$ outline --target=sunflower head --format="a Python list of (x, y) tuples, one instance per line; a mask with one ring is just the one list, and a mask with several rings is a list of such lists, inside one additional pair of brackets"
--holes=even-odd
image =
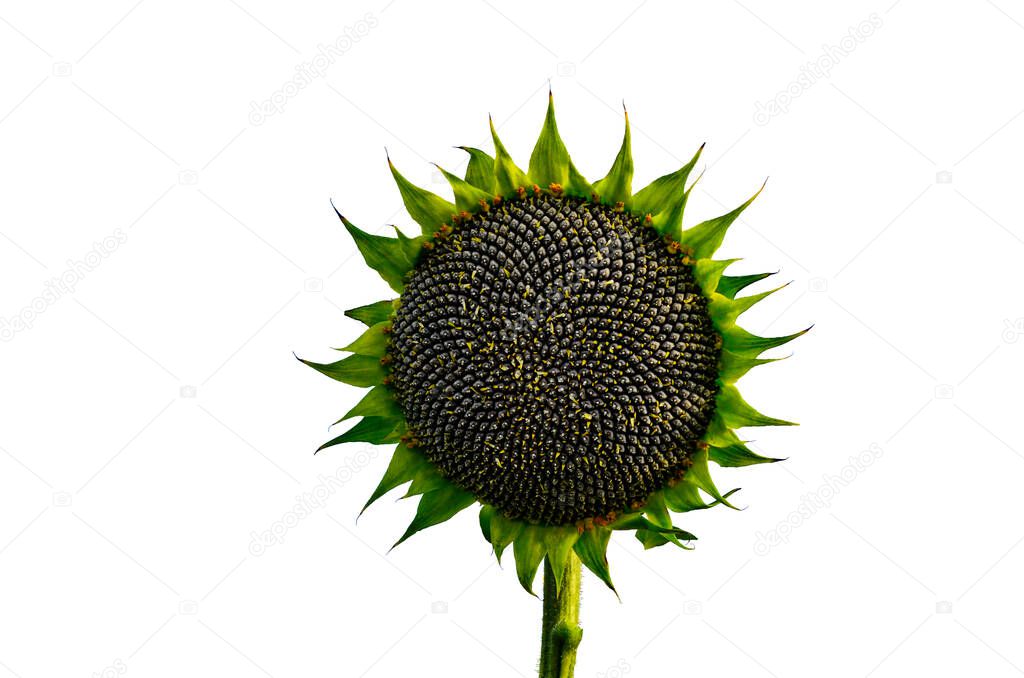
[(547, 114), (526, 172), (515, 164), (491, 125), (495, 155), (464, 146), (470, 160), (463, 179), (438, 167), (453, 189), (455, 203), (410, 184), (388, 161), (407, 210), (423, 231), (415, 237), (369, 235), (338, 214), (366, 261), (399, 296), (347, 311), (369, 329), (342, 350), (353, 354), (331, 365), (302, 361), (333, 379), (372, 390), (339, 421), (361, 416), (360, 422), (320, 448), (351, 442), (397, 445), (387, 471), (366, 505), (408, 482), (406, 497), (420, 497), (416, 515), (397, 544), (479, 502), (481, 530), (499, 559), (511, 544), (521, 584), (529, 591), (540, 563), (547, 558), (558, 581), (571, 552), (613, 589), (605, 551), (613, 530), (631, 530), (647, 549), (670, 543), (686, 549), (696, 536), (673, 525), (672, 514), (731, 504), (710, 478), (708, 464), (739, 466), (777, 461), (752, 452), (734, 432), (739, 427), (790, 424), (758, 413), (740, 395), (734, 383), (751, 368), (770, 361), (760, 355), (803, 334), (764, 338), (738, 327), (737, 316), (776, 290), (740, 297), (736, 294), (770, 274), (730, 276), (723, 273), (735, 260), (712, 259), (728, 229), (757, 194), (730, 212), (683, 230), (683, 212), (694, 183), (688, 182), (702, 149), (686, 165), (634, 193), (628, 116), (622, 146), (606, 177), (591, 183), (575, 168), (558, 133), (550, 96)]

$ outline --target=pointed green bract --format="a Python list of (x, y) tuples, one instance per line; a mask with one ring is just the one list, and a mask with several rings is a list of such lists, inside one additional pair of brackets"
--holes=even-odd
[(459, 146), (460, 149), (465, 151), (471, 156), (465, 174), (465, 181), (493, 197), (496, 190), (494, 160), (489, 154), (477, 148), (464, 146)]
[(396, 547), (418, 532), (429, 527), (446, 521), (476, 501), (472, 494), (449, 484), (447, 486), (424, 494), (418, 503), (416, 515), (404, 534), (392, 547)]
[(755, 453), (740, 442), (726, 447), (709, 447), (709, 459), (722, 467), (740, 467), (750, 465), (782, 461), (782, 459), (766, 457)]
[(364, 442), (374, 444), (385, 444), (398, 442), (406, 429), (404, 420), (380, 416), (370, 416), (362, 419), (348, 431), (322, 445), (317, 451), (325, 449), (339, 444), (357, 442)]
[(455, 206), (446, 200), (407, 181), (398, 171), (389, 158), (388, 163), (408, 213), (421, 226), (422, 232), (425, 236), (432, 236), (442, 225), (450, 223), (457, 210)]
[(419, 471), (429, 462), (422, 456), (401, 443), (396, 448), (386, 471), (378, 485), (360, 512), (360, 516), (372, 504), (383, 495), (414, 479)]
[(604, 582), (613, 592), (616, 590), (611, 577), (607, 557), (607, 549), (611, 534), (611, 530), (603, 527), (594, 527), (584, 530), (574, 545), (574, 551), (584, 565)]
[(739, 355), (750, 357), (756, 357), (765, 351), (785, 344), (807, 333), (810, 328), (788, 335), (776, 337), (761, 337), (754, 335), (740, 327), (734, 325), (727, 327), (720, 327), (719, 330), (723, 338), (724, 344), (729, 350)]
[(602, 203), (614, 205), (621, 202), (627, 208), (631, 206), (632, 192), (632, 180), (634, 168), (631, 152), (631, 138), (628, 113), (624, 113), (625, 121), (625, 130), (621, 147), (607, 175), (593, 184), (593, 188)]
[(389, 319), (394, 312), (394, 304), (396, 300), (384, 300), (345, 311), (345, 315), (365, 324), (370, 326)]
[(403, 414), (391, 390), (387, 386), (379, 385), (373, 388), (350, 410), (339, 420), (335, 424), (357, 416), (381, 416), (393, 418), (402, 418)]
[(404, 288), (404, 276), (413, 269), (421, 244), (420, 240), (407, 238), (398, 231), (398, 238), (390, 238), (367, 233), (354, 225), (338, 212), (337, 214), (352, 237), (368, 266), (378, 272), (383, 279), (397, 292), (401, 293)]
[(475, 211), (481, 207), (481, 202), (485, 205), (490, 201), (493, 196), (441, 168), (437, 166), (451, 186), (456, 200), (456, 206), (458, 210), (468, 212)]
[(710, 297), (719, 287), (723, 278), (723, 272), (733, 263), (740, 259), (717, 260), (707, 259), (699, 259), (693, 266), (695, 276), (700, 285), (706, 297)]
[(721, 354), (719, 360), (719, 378), (725, 383), (733, 383), (743, 376), (754, 367), (782, 360), (782, 358), (772, 358), (766, 359), (743, 356), (724, 349)]
[(384, 368), (381, 364), (379, 359), (369, 356), (354, 355), (331, 364), (322, 364), (309, 361), (299, 358), (301, 362), (331, 378), (356, 387), (370, 387), (380, 384), (386, 375)]
[(569, 195), (588, 197), (594, 192), (590, 185), (575, 168), (564, 144), (559, 135), (555, 119), (553, 99), (549, 92), (549, 103), (542, 130), (530, 158), (528, 176), (531, 181), (544, 189), (554, 185), (561, 186)]
[(383, 321), (372, 326), (368, 329), (355, 341), (339, 350), (365, 356), (380, 358), (386, 354), (389, 340), (386, 330), (392, 325), (389, 321)]
[(689, 193), (686, 187), (686, 182), (704, 147), (702, 144), (689, 163), (678, 170), (655, 180), (632, 197), (632, 211), (642, 217), (650, 215), (658, 232), (678, 240), (680, 239), (683, 214)]
[(566, 563), (575, 543), (579, 537), (579, 533), (575, 525), (570, 525), (559, 527), (545, 527), (543, 533), (543, 542), (547, 560), (551, 566), (556, 584), (556, 591), (559, 590)]
[(496, 511), (496, 509), (492, 506), (486, 504), (481, 506), (481, 509), (479, 515), (479, 522), (484, 539), (489, 543), (492, 543), (491, 528), (491, 524)]
[(433, 465), (428, 465), (421, 468), (413, 479), (403, 498), (408, 498), (429, 493), (449, 485), (448, 481), (436, 471)]
[(712, 480), (708, 466), (708, 451), (706, 447), (698, 448), (692, 459), (692, 466), (686, 471), (686, 476), (703, 491), (719, 502), (731, 508), (737, 508), (728, 502), (728, 495), (721, 494)]
[(766, 416), (757, 411), (744, 400), (734, 385), (723, 385), (717, 398), (717, 411), (726, 425), (733, 429), (748, 426), (791, 426), (796, 424), (788, 421)]
[(748, 286), (775, 274), (770, 272), (764, 273), (735, 276), (722, 276), (715, 291), (729, 298), (734, 298), (737, 293)]
[(739, 207), (719, 217), (701, 223), (683, 232), (680, 239), (683, 244), (691, 248), (696, 258), (710, 258), (721, 245), (728, 229), (746, 208), (753, 202), (763, 189), (764, 185), (749, 199)]
[(500, 564), (502, 555), (507, 546), (513, 543), (523, 529), (523, 524), (517, 521), (510, 520), (497, 511), (494, 511), (489, 522), (490, 539), (496, 558)]
[(738, 316), (750, 309), (757, 303), (787, 286), (788, 284), (760, 293), (733, 299), (717, 293), (711, 295), (708, 305), (709, 311), (714, 319), (721, 325), (733, 324)]
[(494, 173), (497, 193), (509, 199), (516, 195), (519, 188), (528, 187), (531, 183), (524, 172), (516, 165), (498, 137), (492, 119), (489, 119), (490, 129), (495, 150), (494, 163)]
[(538, 568), (545, 554), (545, 547), (543, 539), (545, 528), (527, 524), (523, 526), (513, 543), (513, 551), (518, 579), (525, 590), (534, 596), (533, 583)]

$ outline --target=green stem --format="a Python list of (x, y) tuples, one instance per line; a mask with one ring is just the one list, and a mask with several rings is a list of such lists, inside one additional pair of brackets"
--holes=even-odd
[(577, 651), (582, 635), (582, 630), (579, 625), (579, 615), (581, 580), (581, 563), (575, 553), (570, 552), (560, 582), (556, 582), (555, 574), (546, 558), (544, 562), (544, 582), (541, 651), (539, 678), (573, 678)]

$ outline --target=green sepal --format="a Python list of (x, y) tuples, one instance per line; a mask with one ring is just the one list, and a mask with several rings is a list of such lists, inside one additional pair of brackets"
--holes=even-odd
[(383, 385), (379, 385), (374, 387), (351, 409), (334, 424), (359, 416), (379, 416), (397, 419), (404, 416), (390, 388)]
[(576, 169), (558, 132), (554, 110), (553, 97), (549, 90), (549, 101), (544, 123), (530, 159), (528, 174), (530, 181), (546, 189), (552, 184), (560, 185), (567, 194), (589, 198), (595, 190)]
[(491, 533), (491, 525), (493, 518), (496, 513), (496, 509), (489, 505), (483, 504), (479, 514), (479, 522), (481, 530), (485, 540), (490, 544), (492, 540)]
[(718, 293), (712, 293), (709, 300), (708, 309), (711, 316), (719, 326), (723, 326), (734, 323), (739, 316), (764, 299), (787, 286), (789, 283), (760, 293), (732, 299)]
[(338, 350), (359, 355), (381, 358), (387, 353), (389, 338), (385, 330), (391, 326), (390, 321), (384, 321), (371, 326), (358, 338), (348, 345)]
[(724, 422), (720, 414), (716, 413), (713, 418), (704, 437), (709, 444), (708, 459), (724, 467), (735, 467), (763, 463), (782, 461), (782, 459), (765, 457), (757, 454), (747, 448), (744, 442)]
[(655, 180), (632, 197), (632, 211), (643, 219), (650, 214), (658, 232), (671, 237), (676, 240), (680, 240), (683, 214), (690, 192), (686, 187), (686, 182), (704, 147), (703, 143), (689, 163), (678, 170)]
[(336, 210), (336, 212), (355, 242), (367, 265), (378, 273), (394, 291), (401, 293), (404, 288), (404, 277), (414, 266), (422, 245), (421, 238), (411, 239), (407, 238), (396, 228), (398, 238), (391, 238), (369, 234), (355, 226)]
[(500, 565), (502, 555), (505, 549), (518, 537), (524, 526), (522, 522), (510, 519), (501, 514), (500, 511), (495, 510), (491, 515), (489, 524), (490, 540), (497, 560)]
[(720, 294), (729, 298), (734, 298), (737, 293), (748, 286), (773, 275), (778, 272), (763, 273), (735, 276), (722, 276), (717, 285), (716, 291)]
[(391, 548), (393, 549), (419, 531), (446, 521), (475, 502), (475, 496), (451, 484), (444, 487), (427, 493), (422, 496), (417, 507), (416, 515), (403, 535)]
[(711, 259), (698, 259), (693, 266), (695, 277), (700, 285), (705, 296), (710, 297), (718, 288), (721, 280), (728, 276), (723, 276), (723, 272), (732, 264), (740, 259), (715, 260)]
[[(673, 512), (682, 513), (691, 511), (708, 509), (721, 503), (717, 500), (709, 503), (702, 498), (699, 492), (699, 486), (692, 480), (685, 478), (672, 486), (662, 491), (668, 506)], [(724, 494), (723, 498), (727, 499), (740, 488), (736, 488)]]
[[(662, 528), (672, 528), (671, 517), (662, 492), (656, 492), (647, 499), (643, 511), (647, 519), (654, 524)], [(678, 546), (687, 548), (672, 535), (667, 536), (657, 531), (643, 528), (636, 530), (635, 536), (644, 546), (645, 550), (669, 543), (674, 543)]]
[(809, 327), (793, 334), (776, 337), (759, 337), (737, 326), (733, 325), (728, 327), (720, 327), (719, 331), (723, 339), (724, 347), (736, 354), (748, 357), (756, 357), (765, 351), (785, 344), (807, 333), (811, 328)]
[(345, 311), (345, 315), (369, 326), (388, 320), (394, 312), (395, 308), (395, 300), (384, 300)]
[(339, 444), (355, 442), (364, 442), (374, 444), (386, 444), (398, 442), (404, 433), (406, 428), (404, 420), (387, 417), (374, 416), (372, 417), (365, 417), (349, 430), (337, 437), (325, 443), (318, 448), (317, 452)]
[(517, 577), (524, 589), (532, 595), (536, 595), (533, 590), (533, 583), (537, 570), (545, 555), (545, 545), (543, 539), (543, 532), (546, 528), (528, 524), (523, 526), (513, 543), (513, 552), (516, 564)]
[(631, 151), (631, 136), (628, 115), (624, 110), (625, 124), (625, 129), (622, 143), (619, 151), (607, 175), (593, 184), (594, 190), (602, 203), (613, 205), (620, 202), (628, 209), (631, 205), (632, 191), (632, 181), (634, 166)]
[(457, 211), (456, 206), (431, 192), (416, 186), (405, 179), (398, 171), (388, 158), (388, 163), (395, 181), (398, 187), (406, 209), (409, 214), (421, 227), (424, 236), (432, 236), (441, 226), (450, 222)]
[(449, 183), (454, 193), (457, 210), (473, 213), (481, 210), (481, 202), (486, 206), (494, 196), (478, 188), (438, 166), (435, 165)]
[(687, 469), (685, 477), (698, 487), (717, 501), (733, 509), (738, 509), (728, 501), (728, 497), (733, 491), (724, 495), (718, 490), (710, 474), (708, 463), (708, 447), (702, 447), (697, 450), (692, 459), (692, 465)]
[(758, 366), (778, 361), (785, 358), (772, 358), (766, 359), (744, 356), (732, 352), (724, 348), (721, 352), (719, 360), (719, 378), (725, 383), (733, 383), (743, 376), (751, 369)]
[(698, 539), (695, 535), (679, 528), (672, 526), (671, 522), (666, 528), (653, 522), (639, 513), (632, 513), (621, 517), (612, 523), (609, 527), (613, 530), (647, 530), (659, 533), (668, 537), (670, 541), (674, 539), (680, 539), (686, 541), (692, 541)]
[(515, 196), (518, 188), (530, 186), (531, 183), (524, 172), (516, 165), (500, 140), (493, 123), (493, 119), (489, 119), (490, 129), (495, 150), (494, 163), (494, 171), (495, 183), (498, 194), (508, 198)]
[(459, 146), (458, 148), (465, 151), (471, 156), (465, 174), (465, 181), (474, 186), (484, 191), (493, 197), (496, 189), (495, 182), (494, 158), (482, 150), (473, 147)]
[(451, 484), (436, 469), (433, 465), (427, 464), (419, 469), (408, 489), (402, 498), (408, 498), (429, 493), (440, 489)]
[(763, 190), (763, 186), (749, 199), (737, 208), (723, 215), (701, 223), (683, 232), (680, 239), (681, 243), (692, 249), (695, 258), (710, 258), (720, 246), (729, 227)]
[(414, 479), (418, 473), (428, 462), (422, 455), (407, 447), (403, 442), (396, 447), (388, 467), (378, 485), (360, 512), (360, 516), (372, 504), (383, 495)]
[(338, 381), (357, 387), (368, 387), (375, 386), (381, 383), (386, 375), (386, 371), (379, 359), (371, 356), (354, 355), (329, 364), (321, 364), (295, 357), (301, 362), (329, 377)]
[(737, 443), (726, 447), (719, 447), (713, 446), (709, 447), (709, 459), (722, 467), (739, 467), (757, 464), (778, 462), (784, 459), (765, 457), (754, 452), (741, 443)]
[(552, 569), (556, 586), (556, 593), (559, 589), (565, 566), (575, 543), (579, 537), (579, 532), (575, 525), (543, 527), (542, 537), (547, 559)]
[(723, 423), (730, 429), (735, 429), (747, 426), (790, 426), (797, 425), (796, 423), (767, 416), (760, 413), (744, 400), (735, 386), (728, 384), (723, 384), (717, 397), (716, 412), (721, 415)]
[(607, 549), (612, 532), (608, 527), (593, 527), (584, 530), (575, 543), (573, 548), (576, 554), (587, 568), (598, 577), (614, 592), (618, 595), (611, 577), (607, 557)]

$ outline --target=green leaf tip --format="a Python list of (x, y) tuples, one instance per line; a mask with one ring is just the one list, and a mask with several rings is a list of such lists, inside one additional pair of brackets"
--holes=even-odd
[(446, 521), (476, 501), (473, 495), (447, 482), (443, 487), (423, 494), (417, 507), (416, 515), (403, 535), (390, 549), (394, 549), (419, 531)]
[(747, 403), (742, 397), (736, 387), (730, 384), (724, 384), (720, 389), (717, 399), (716, 411), (721, 417), (727, 427), (734, 429), (750, 426), (796, 426), (796, 423), (763, 415)]
[(618, 593), (611, 578), (607, 555), (607, 549), (612, 532), (609, 528), (595, 526), (584, 530), (580, 535), (573, 548), (583, 565), (605, 583), (618, 597)]
[(461, 212), (473, 213), (479, 210), (482, 203), (485, 207), (494, 196), (452, 174), (440, 166), (435, 164), (435, 166), (442, 174), (449, 183), (455, 196), (457, 209)]
[(735, 298), (736, 293), (753, 284), (778, 273), (778, 271), (762, 273), (734, 276), (723, 275), (718, 282), (715, 289), (713, 290), (729, 298)]
[(496, 190), (494, 160), (489, 154), (477, 148), (465, 146), (457, 146), (461, 150), (469, 154), (470, 158), (464, 178), (466, 182), (493, 196)]
[(344, 433), (320, 446), (316, 452), (341, 444), (356, 442), (364, 442), (372, 444), (386, 444), (398, 442), (405, 431), (405, 423), (403, 419), (384, 416), (365, 416), (356, 425)]
[(628, 208), (631, 203), (634, 166), (631, 150), (631, 135), (628, 115), (623, 104), (625, 127), (623, 139), (620, 149), (607, 175), (594, 183), (593, 187), (602, 203), (614, 205), (621, 203)]
[(661, 234), (669, 236), (676, 240), (681, 240), (683, 215), (692, 187), (687, 188), (686, 183), (704, 148), (703, 143), (690, 161), (680, 169), (656, 179), (632, 197), (631, 210), (642, 218), (650, 215), (654, 226)]
[(359, 321), (368, 326), (371, 326), (389, 319), (395, 311), (395, 304), (397, 300), (385, 300), (347, 310), (344, 312), (346, 316)]
[(388, 157), (388, 164), (397, 185), (407, 212), (421, 227), (423, 235), (430, 237), (444, 225), (450, 223), (457, 210), (456, 206), (431, 192), (416, 186), (410, 182), (402, 175)]
[(388, 333), (391, 323), (388, 319), (371, 326), (354, 341), (338, 350), (371, 357), (381, 358), (386, 354), (389, 340)]
[(555, 116), (553, 98), (550, 91), (546, 116), (539, 136), (530, 158), (528, 176), (531, 182), (543, 189), (549, 189), (553, 191), (562, 191), (575, 196), (590, 198), (595, 190), (576, 169), (558, 132)]
[(421, 455), (410, 448), (405, 443), (400, 443), (396, 448), (389, 463), (387, 470), (374, 491), (361, 510), (359, 516), (380, 497), (406, 483), (413, 481), (419, 473), (429, 462)]
[(371, 356), (353, 355), (333, 363), (323, 364), (310, 361), (295, 356), (299, 361), (331, 378), (356, 387), (368, 387), (375, 386), (381, 383), (387, 374), (379, 359)]
[(703, 222), (683, 232), (680, 239), (683, 244), (692, 249), (695, 258), (710, 258), (721, 245), (728, 229), (739, 217), (742, 213), (762, 192), (768, 180), (745, 202), (735, 209), (721, 216)]
[(336, 213), (355, 242), (358, 249), (368, 266), (377, 272), (393, 290), (400, 293), (404, 290), (404, 276), (413, 269), (422, 245), (421, 238), (409, 239), (396, 228), (396, 239), (367, 233), (356, 226), (340, 213), (332, 204)]
[(489, 123), (493, 144), (495, 148), (494, 165), (494, 177), (496, 188), (499, 194), (505, 197), (513, 197), (520, 188), (528, 187), (532, 183), (526, 175), (514, 162), (498, 136), (492, 119), (489, 115)]

